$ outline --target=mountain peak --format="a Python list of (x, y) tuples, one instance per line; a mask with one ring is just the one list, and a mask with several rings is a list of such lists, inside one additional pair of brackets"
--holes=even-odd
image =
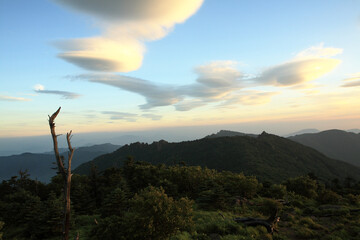
[(217, 134), (212, 134), (205, 137), (206, 138), (212, 138), (225, 137), (242, 136), (257, 137), (257, 135), (253, 134), (251, 134), (239, 132), (227, 130), (221, 130), (216, 133)]

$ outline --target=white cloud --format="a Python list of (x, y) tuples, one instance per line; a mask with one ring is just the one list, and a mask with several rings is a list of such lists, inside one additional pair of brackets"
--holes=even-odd
[(174, 105), (175, 109), (178, 111), (188, 111), (193, 109), (196, 108), (203, 106), (207, 104), (206, 102), (198, 99), (192, 99), (190, 100), (185, 100), (178, 103)]
[(271, 101), (271, 97), (275, 95), (279, 94), (279, 92), (265, 92), (252, 90), (248, 90), (246, 91), (242, 91), (235, 95), (229, 97), (224, 103), (225, 106), (238, 104), (247, 105), (258, 105), (265, 104)]
[(139, 119), (137, 118), (147, 118), (156, 121), (156, 120), (160, 120), (162, 117), (162, 116), (154, 114), (149, 113), (147, 114), (142, 114), (142, 115), (131, 113), (120, 112), (112, 111), (103, 111), (102, 113), (106, 115), (110, 115), (110, 119), (113, 120), (123, 120), (129, 122), (135, 122)]
[(295, 58), (298, 59), (314, 58), (327, 57), (332, 57), (341, 54), (343, 51), (344, 50), (340, 48), (328, 47), (324, 47), (324, 43), (320, 43), (319, 45), (310, 47), (298, 53)]
[(15, 97), (3, 95), (0, 95), (0, 101), (31, 101), (31, 99), (24, 98), (20, 97)]
[(198, 76), (196, 83), (179, 87), (178, 91), (184, 95), (192, 97), (201, 98), (208, 101), (215, 101), (223, 98), (230, 93), (241, 88), (242, 74), (239, 70), (236, 69), (236, 62), (230, 61), (216, 61), (205, 65), (199, 66), (195, 68), (195, 72)]
[(347, 78), (342, 81), (346, 82), (342, 85), (340, 86), (345, 87), (355, 87), (360, 86), (360, 72), (352, 74), (351, 73), (350, 77)]
[(39, 84), (38, 84), (34, 86), (34, 90), (36, 93), (45, 94), (50, 94), (59, 95), (63, 97), (61, 98), (68, 99), (75, 99), (82, 96), (76, 93), (64, 91), (54, 90), (45, 90), (45, 87), (43, 85)]
[(147, 114), (142, 114), (141, 116), (145, 118), (148, 118), (155, 121), (157, 120), (161, 120), (162, 118), (162, 116), (154, 114), (149, 114), (151, 113)]
[(188, 111), (192, 109), (207, 105), (210, 103), (216, 103), (229, 105), (234, 104), (261, 104), (265, 101), (269, 101), (270, 97), (275, 94), (273, 93), (254, 91), (242, 91), (242, 73), (236, 69), (236, 63), (229, 61), (219, 61), (196, 67), (194, 70), (198, 76), (193, 84), (177, 86), (173, 85), (158, 84), (145, 80), (121, 75), (111, 74), (85, 74), (69, 77), (75, 80), (77, 79), (100, 83), (116, 87), (128, 91), (133, 92), (145, 97), (146, 103), (139, 106), (142, 109), (148, 109), (161, 106), (174, 106), (177, 111)]
[(120, 88), (121, 89), (136, 93), (144, 96), (147, 102), (146, 104), (140, 106), (141, 109), (148, 109), (153, 107), (162, 106), (167, 106), (176, 103), (182, 99), (176, 91), (175, 86), (165, 85), (157, 85), (149, 81), (131, 77), (119, 75), (111, 74), (83, 74), (71, 78), (76, 79), (80, 79), (104, 84)]
[(273, 85), (285, 87), (289, 86), (300, 85), (307, 86), (304, 83), (317, 79), (328, 73), (341, 63), (339, 59), (327, 58), (341, 53), (343, 49), (333, 48), (324, 48), (322, 44), (318, 46), (309, 48), (299, 53), (294, 59), (281, 64), (270, 67), (265, 70), (259, 76), (253, 80), (261, 84)]
[(44, 86), (40, 84), (36, 84), (33, 88), (34, 88), (34, 90), (40, 91), (45, 89), (45, 87)]
[(101, 113), (112, 116), (110, 118), (110, 119), (115, 120), (122, 120), (130, 122), (135, 122), (138, 115), (136, 114), (120, 112), (110, 111), (104, 111)]
[(88, 0), (85, 5), (82, 0), (55, 0), (64, 5), (93, 17), (103, 31), (103, 35), (95, 37), (69, 40), (56, 42), (56, 46), (65, 52), (60, 53), (59, 57), (78, 66), (88, 70), (116, 72), (126, 72), (136, 70), (141, 66), (144, 52), (145, 52), (144, 42), (156, 40), (164, 37), (171, 31), (175, 24), (182, 23), (197, 11), (202, 4), (203, 0), (105, 0), (101, 1), (95, 0)]

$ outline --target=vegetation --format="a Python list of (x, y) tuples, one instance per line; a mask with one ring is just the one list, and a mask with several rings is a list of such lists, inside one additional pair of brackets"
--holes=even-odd
[(122, 167), (129, 155), (133, 156), (135, 160), (148, 162), (152, 164), (164, 164), (168, 166), (179, 164), (184, 164), (188, 166), (199, 166), (222, 171), (229, 171), (257, 176), (260, 181), (268, 181), (279, 184), (290, 178), (305, 175), (312, 171), (323, 182), (329, 181), (335, 178), (344, 179), (350, 176), (356, 180), (360, 180), (360, 168), (354, 166), (344, 162), (331, 159), (313, 149), (279, 136), (268, 134), (264, 132), (257, 137), (249, 136), (239, 136), (227, 137), (207, 138), (191, 141), (176, 143), (169, 143), (164, 140), (150, 144), (142, 143), (134, 143), (130, 145), (126, 145), (114, 152), (99, 157), (90, 162), (81, 165), (75, 169), (75, 173), (82, 174), (89, 174), (93, 165), (98, 167), (99, 172), (111, 167)]
[[(360, 182), (352, 180), (335, 180), (324, 183), (317, 180), (315, 173), (289, 179), (279, 184), (258, 181), (255, 177), (242, 174), (199, 167), (178, 165), (166, 166), (162, 164), (154, 165), (144, 162), (137, 162), (129, 157), (121, 168), (110, 168), (100, 173), (93, 167), (90, 176), (73, 174), (71, 190), (72, 212), (70, 238), (74, 238), (79, 233), (79, 239), (165, 239), (173, 240), (202, 239), (360, 239)], [(51, 183), (46, 184), (30, 179), (26, 172), (21, 172), (20, 176), (4, 181), (0, 184), (0, 239), (29, 239), (59, 239), (62, 234), (63, 209), (62, 176), (53, 177)], [(280, 220), (274, 227), (276, 231), (271, 235), (264, 226), (251, 226), (234, 220), (247, 218), (268, 219), (275, 211)]]

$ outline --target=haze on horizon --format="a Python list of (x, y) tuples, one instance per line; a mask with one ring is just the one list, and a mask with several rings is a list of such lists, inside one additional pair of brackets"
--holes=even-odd
[(360, 2), (348, 0), (338, 1), (311, 1), (291, 2), (283, 0), (274, 1), (158, 0), (117, 0), (90, 1), (85, 5), (79, 0), (48, 0), (28, 1), (15, 0), (0, 2), (0, 30), (1, 34), (0, 57), (1, 86), (0, 95), (0, 138), (49, 135), (47, 116), (61, 106), (62, 110), (57, 120), (57, 132), (64, 133), (72, 129), (75, 135), (92, 132), (157, 133), (165, 138), (191, 139), (225, 129), (250, 133), (268, 132), (281, 135), (307, 128), (328, 129), (351, 129), (360, 127)]

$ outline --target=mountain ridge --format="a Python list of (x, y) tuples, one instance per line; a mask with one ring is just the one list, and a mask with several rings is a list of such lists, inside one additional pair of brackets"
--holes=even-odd
[[(53, 164), (55, 161), (54, 152), (36, 153), (25, 152), (21, 154), (16, 154), (8, 156), (0, 156), (0, 180), (5, 180), (17, 175), (20, 170), (22, 171), (27, 170), (30, 175), (30, 178), (38, 180), (42, 182), (49, 182), (51, 178), (56, 175), (55, 164)], [(114, 151), (120, 147), (120, 146), (107, 143), (87, 147), (83, 147), (75, 148), (75, 151), (72, 163), (72, 168), (74, 169), (81, 164), (85, 162), (90, 161), (96, 157), (110, 152)], [(62, 149), (63, 152), (66, 149)], [(65, 152), (60, 153), (64, 154)]]
[(257, 138), (246, 136), (223, 137), (213, 138), (206, 138), (178, 143), (170, 143), (163, 140), (149, 144), (139, 142), (124, 146), (112, 153), (97, 157), (92, 161), (81, 165), (75, 169), (75, 173), (88, 174), (92, 165), (97, 166), (99, 171), (103, 171), (107, 168), (115, 166), (121, 166), (128, 157), (132, 156), (135, 160), (148, 162), (154, 164), (164, 164), (169, 165), (182, 164), (205, 167), (213, 169), (237, 172), (243, 172), (247, 175), (254, 175), (263, 180), (268, 180), (274, 182), (280, 182), (290, 177), (294, 177), (307, 174), (311, 171), (324, 180), (330, 180), (334, 178), (344, 178), (348, 176), (355, 178), (360, 177), (360, 169), (344, 162), (328, 158), (323, 154), (309, 147), (300, 144), (285, 138), (263, 132)]
[(292, 140), (302, 144), (313, 148), (332, 158), (344, 161), (357, 166), (360, 167), (360, 133), (351, 132), (336, 129), (332, 129), (324, 131), (317, 133), (311, 133), (288, 137)]

